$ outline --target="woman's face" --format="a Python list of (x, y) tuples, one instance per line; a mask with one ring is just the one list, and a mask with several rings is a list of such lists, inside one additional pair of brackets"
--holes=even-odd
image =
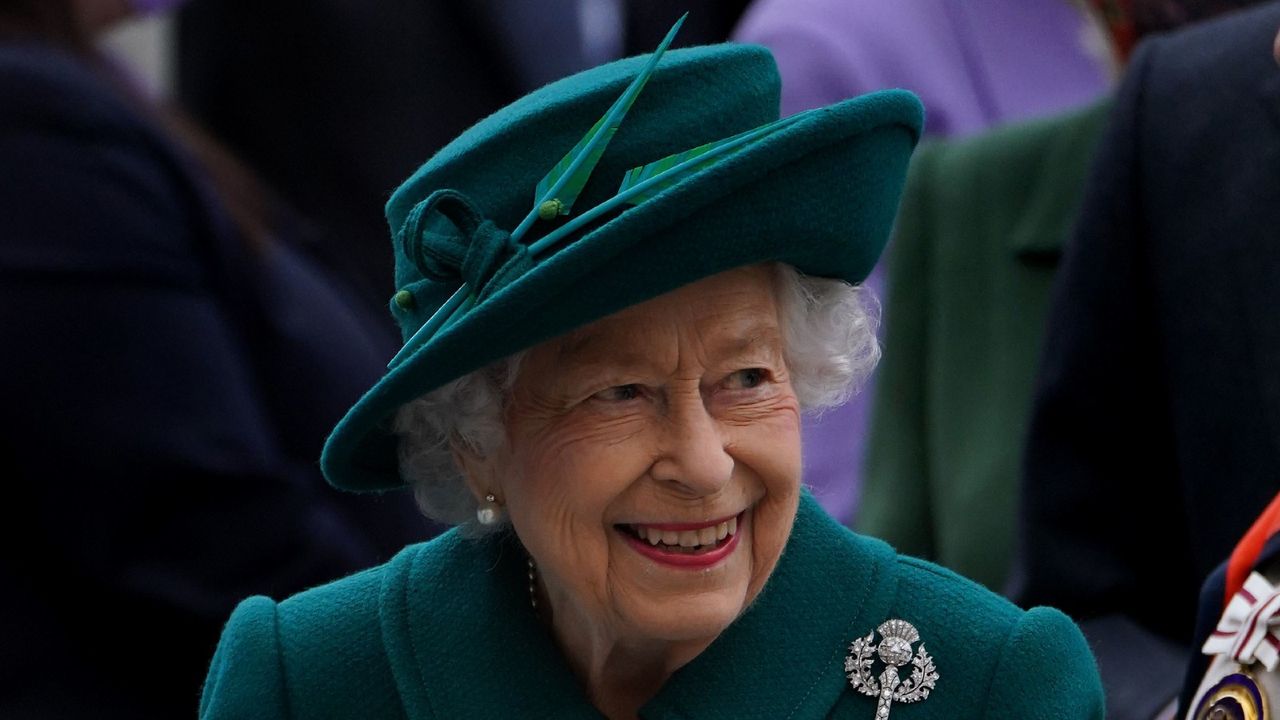
[(515, 530), (535, 561), (554, 612), (590, 619), (598, 629), (647, 641), (687, 642), (713, 639), (752, 602), (773, 570), (791, 529), (798, 501), (801, 465), (799, 406), (788, 377), (772, 271), (755, 266), (725, 272), (628, 309), (528, 351), (514, 386), (506, 418), (509, 446), (504, 456), (489, 459), (485, 475), (504, 502)]

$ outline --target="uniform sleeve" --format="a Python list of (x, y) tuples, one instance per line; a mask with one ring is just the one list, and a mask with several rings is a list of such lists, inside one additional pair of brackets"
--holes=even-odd
[(889, 255), (889, 284), (883, 356), (878, 377), (860, 507), (855, 524), (859, 532), (886, 540), (903, 554), (927, 558), (934, 557), (933, 526), (929, 491), (929, 475), (926, 424), (927, 402), (925, 377), (928, 349), (927, 337), (928, 255), (931, 210), (930, 181), (939, 147), (935, 145), (923, 148), (912, 164)]
[(1039, 606), (1024, 614), (1012, 630), (1005, 644), (989, 693), (983, 717), (989, 720), (1102, 720), (1104, 716), (1104, 696), (1096, 664), (1081, 631), (1062, 612)]
[(200, 699), (199, 720), (235, 720), (250, 718), (265, 720), (290, 717), (278, 633), (276, 604), (267, 597), (252, 597), (241, 603), (228, 621), (210, 666)]

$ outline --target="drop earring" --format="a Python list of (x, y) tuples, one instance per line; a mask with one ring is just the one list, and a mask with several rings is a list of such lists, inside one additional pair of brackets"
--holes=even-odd
[(501, 506), (494, 494), (490, 493), (485, 496), (484, 502), (485, 504), (478, 508), (476, 514), (478, 523), (486, 527), (491, 526), (497, 523), (501, 514)]
[(538, 608), (536, 585), (537, 577), (536, 564), (530, 556), (527, 560), (528, 591), (531, 606), (536, 612)]

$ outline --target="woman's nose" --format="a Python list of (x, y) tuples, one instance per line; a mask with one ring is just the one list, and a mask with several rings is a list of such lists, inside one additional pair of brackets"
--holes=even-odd
[(728, 450), (725, 436), (718, 422), (708, 411), (699, 396), (684, 402), (672, 403), (668, 406), (667, 424), (662, 451), (652, 470), (655, 480), (673, 485), (684, 494), (698, 496), (714, 494), (724, 488), (732, 476), (734, 461)]

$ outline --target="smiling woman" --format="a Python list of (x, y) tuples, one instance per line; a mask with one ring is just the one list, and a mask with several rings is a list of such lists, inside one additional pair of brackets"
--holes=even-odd
[(436, 540), (407, 548), (388, 564), (283, 601), (251, 597), (230, 618), (200, 703), (203, 717), (530, 718), (886, 718), (904, 703), (915, 718), (1101, 718), (1100, 690), (1091, 656), (1070, 620), (1050, 609), (1024, 612), (971, 583), (837, 526), (802, 488), (800, 416), (843, 401), (877, 361), (874, 301), (858, 287), (884, 245), (922, 116), (914, 96), (894, 90), (779, 120), (777, 72), (766, 50), (744, 46), (712, 46), (626, 60), (550, 85), (477, 125), (431, 160), (396, 192), (387, 208), (395, 236), (398, 287), (391, 303), (406, 342), (386, 375), (348, 414), (329, 439), (321, 463), (331, 483), (353, 491), (383, 491), (412, 486), (425, 513), (460, 527)]
[[(767, 269), (748, 268), (720, 274), (619, 312), (570, 335), (534, 347), (526, 356), (504, 409), (510, 444), (484, 457), (461, 451), (472, 494), (506, 503), (517, 536), (536, 562), (552, 628), (601, 708), (630, 702), (632, 711), (659, 688), (670, 672), (701, 652), (756, 596), (773, 569), (785, 543), (798, 502), (800, 477), (799, 408), (785, 365), (773, 282)], [(642, 528), (647, 540), (625, 530), (628, 525)], [(720, 523), (726, 523), (725, 543), (715, 536)], [(661, 543), (648, 543), (650, 533), (661, 533)]]
[[(772, 571), (789, 534), (800, 494), (799, 414), (838, 404), (872, 369), (878, 356), (873, 301), (859, 288), (837, 279), (803, 277), (789, 265), (775, 264), (730, 270), (629, 308), (450, 383), (406, 405), (397, 415), (402, 473), (428, 516), (463, 525), (473, 534), (496, 533), (507, 525), (496, 511), (476, 520), (488, 497), (508, 506), (511, 523), (540, 572), (530, 593), (565, 646), (577, 648), (584, 676), (619, 677), (630, 690), (650, 696), (671, 671), (700, 652), (751, 603)], [(674, 642), (646, 659), (643, 649), (664, 638)], [(608, 666), (625, 658), (630, 667), (624, 674)]]

